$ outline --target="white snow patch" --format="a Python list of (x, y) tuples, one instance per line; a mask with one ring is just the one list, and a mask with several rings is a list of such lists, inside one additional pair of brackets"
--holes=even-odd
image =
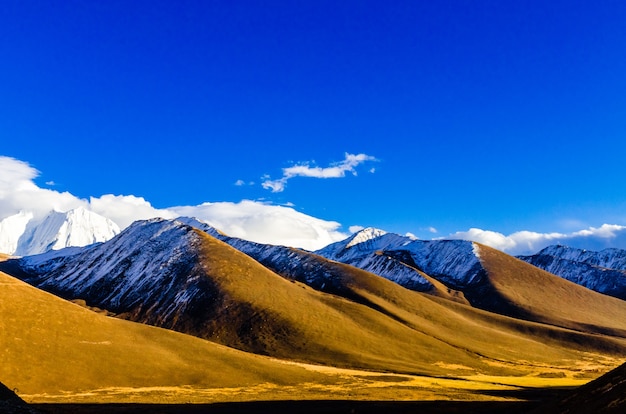
[(473, 253), (476, 258), (480, 259), (481, 258), (480, 253), (480, 248), (477, 243), (473, 243), (472, 241)]
[(362, 230), (357, 233), (353, 236), (351, 240), (346, 246), (346, 249), (368, 241), (382, 236), (388, 233), (386, 231), (370, 227)]

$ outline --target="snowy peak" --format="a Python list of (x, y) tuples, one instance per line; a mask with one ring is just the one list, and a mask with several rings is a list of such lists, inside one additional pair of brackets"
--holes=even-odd
[(348, 244), (347, 242), (346, 248), (350, 248), (361, 243), (380, 237), (388, 233), (386, 231), (370, 227), (368, 227), (356, 233), (350, 238)]
[(410, 238), (372, 228), (367, 228), (356, 233), (345, 240), (333, 243), (315, 252), (329, 259), (347, 263), (356, 256), (382, 250), (398, 249), (408, 244), (412, 241)]
[(19, 234), (15, 247), (6, 253), (25, 256), (43, 253), (52, 250), (57, 250), (67, 247), (83, 247), (94, 243), (107, 241), (120, 232), (119, 227), (110, 220), (84, 208), (80, 207), (66, 212), (53, 211), (41, 220), (33, 220), (32, 217), (22, 229), (14, 226), (12, 235), (14, 237)]

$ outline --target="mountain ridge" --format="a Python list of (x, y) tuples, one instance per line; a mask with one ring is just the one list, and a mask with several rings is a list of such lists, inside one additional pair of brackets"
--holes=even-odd
[(599, 251), (580, 249), (559, 245), (553, 245), (545, 248), (533, 255), (517, 257), (537, 267), (598, 292), (626, 300), (626, 250), (618, 249), (606, 249)]

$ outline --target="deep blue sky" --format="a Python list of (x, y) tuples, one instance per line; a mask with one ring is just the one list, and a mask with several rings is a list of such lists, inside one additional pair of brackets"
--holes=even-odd
[[(520, 230), (571, 231), (607, 223), (626, 225), (626, 3), (621, 1), (336, 1), (41, 1), (7, 0), (0, 9), (0, 154), (27, 162), (42, 172), (37, 184), (85, 198), (109, 193), (143, 196), (158, 208), (218, 201), (263, 200), (277, 204), (293, 203), (295, 210), (344, 225), (376, 226), (387, 230), (432, 238), (427, 229), (434, 226), (440, 236), (474, 227), (508, 233)], [(324, 167), (343, 161), (346, 153), (365, 154), (377, 158), (354, 167), (357, 174), (335, 179), (291, 178), (282, 192), (273, 193), (261, 186), (263, 174), (279, 179), (283, 169), (298, 163)], [(235, 186), (238, 179), (255, 185)]]

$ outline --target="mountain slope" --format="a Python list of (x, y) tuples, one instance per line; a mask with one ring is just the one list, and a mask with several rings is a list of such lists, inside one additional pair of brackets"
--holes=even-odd
[(104, 316), (46, 293), (0, 272), (0, 377), (3, 383), (12, 389), (18, 389), (20, 394), (69, 393), (108, 388), (173, 386), (210, 387), (240, 387), (270, 382), (278, 384), (320, 380), (324, 377), (304, 369), (248, 354), (193, 337), (162, 329)]
[[(27, 274), (19, 275), (32, 283), (54, 291), (70, 299), (84, 299), (88, 305), (110, 310), (125, 318), (181, 331), (245, 350), (285, 358), (353, 368), (442, 375), (465, 373), (522, 374), (550, 368), (572, 372), (572, 361), (591, 358), (602, 365), (605, 358), (626, 352), (626, 343), (622, 337), (605, 337), (517, 320), (485, 312), (451, 301), (412, 291), (371, 273), (300, 250), (266, 246), (266, 253), (274, 254), (287, 265), (275, 272), (231, 246), (181, 222), (156, 219), (134, 224), (109, 242), (68, 252), (55, 252), (10, 262), (14, 275), (18, 264)], [(319, 291), (297, 281), (304, 280)]]
[(626, 300), (626, 250), (618, 249), (606, 249), (598, 252), (554, 245), (550, 246), (531, 256), (520, 256), (519, 258), (535, 266), (573, 282), (598, 292)]
[(487, 246), (479, 245), (479, 256), (486, 273), (486, 282), (479, 286), (470, 294), (481, 307), (490, 310), (498, 310), (514, 316), (586, 332), (591, 332), (626, 337), (626, 321), (615, 315), (626, 315), (626, 302), (590, 290), (551, 274)]
[[(453, 291), (460, 291), (464, 299), (477, 308), (525, 320), (554, 325), (583, 332), (606, 333), (622, 337), (626, 335), (626, 324), (615, 314), (626, 314), (626, 303), (590, 291), (583, 287), (566, 281), (551, 274), (496, 250), (472, 242), (459, 240), (413, 241), (400, 236), (370, 232), (372, 239), (357, 234), (342, 242), (337, 243), (317, 252), (333, 260), (339, 260), (379, 274), (371, 264), (376, 256), (385, 256), (423, 273), (425, 278), (434, 279)], [(412, 288), (405, 278), (396, 281), (404, 286)], [(357, 238), (369, 240), (355, 245), (352, 241)]]
[[(527, 322), (465, 306), (460, 298), (443, 295), (433, 295), (431, 291), (426, 295), (406, 289), (386, 279), (342, 263), (328, 260), (318, 255), (301, 250), (278, 246), (264, 245), (235, 238), (221, 237), (224, 241), (249, 255), (273, 271), (284, 277), (302, 282), (319, 290), (344, 297), (382, 312), (425, 333), (441, 339), (455, 346), (476, 349), (484, 348), (485, 343), (479, 344), (478, 338), (489, 338), (494, 347), (484, 353), (493, 357), (499, 343), (509, 343), (502, 339), (496, 339), (503, 332), (510, 336), (512, 331), (516, 333), (518, 344), (509, 346), (531, 349), (532, 345), (520, 345), (523, 341), (529, 339), (542, 341), (567, 348), (584, 349), (614, 349), (615, 342), (607, 338), (598, 338), (595, 330), (590, 329), (591, 334), (579, 333), (536, 324), (533, 317)], [(479, 258), (479, 246), (472, 246), (472, 256)], [(564, 303), (565, 308), (577, 307), (578, 303)], [(486, 270), (481, 280), (489, 282)], [(512, 356), (503, 354), (498, 357), (505, 359)], [(450, 299), (462, 305), (449, 303)], [(443, 299), (434, 304), (436, 297)], [(431, 277), (434, 283), (442, 284)], [(533, 334), (524, 336), (520, 332)], [(554, 275), (546, 275), (554, 280)], [(431, 321), (438, 321), (433, 326)], [(477, 347), (472, 348), (470, 343)]]
[(28, 263), (27, 272), (32, 272), (29, 282), (71, 299), (82, 298), (89, 305), (107, 309), (129, 319), (181, 331), (249, 351), (282, 357), (348, 366), (419, 372), (430, 371), (432, 363), (441, 359), (442, 353), (476, 367), (484, 365), (467, 354), (436, 339), (415, 331), (385, 315), (345, 299), (325, 294), (284, 279), (237, 250), (214, 238), (179, 222), (159, 220), (136, 223), (107, 243), (87, 248), (74, 255), (62, 257), (57, 253), (23, 259), (19, 263)]
[(456, 240), (442, 240), (430, 241), (414, 240), (401, 236), (371, 229), (366, 229), (345, 240), (330, 245), (316, 252), (326, 258), (355, 266), (379, 275), (410, 289), (420, 291), (431, 291), (435, 286), (433, 279), (445, 285), (447, 289), (460, 290), (479, 281), (483, 272), (471, 242)]
[(4, 384), (0, 383), (0, 413), (9, 414), (36, 414), (40, 413), (40, 412), (30, 407), (20, 398), (12, 391), (5, 386)]

